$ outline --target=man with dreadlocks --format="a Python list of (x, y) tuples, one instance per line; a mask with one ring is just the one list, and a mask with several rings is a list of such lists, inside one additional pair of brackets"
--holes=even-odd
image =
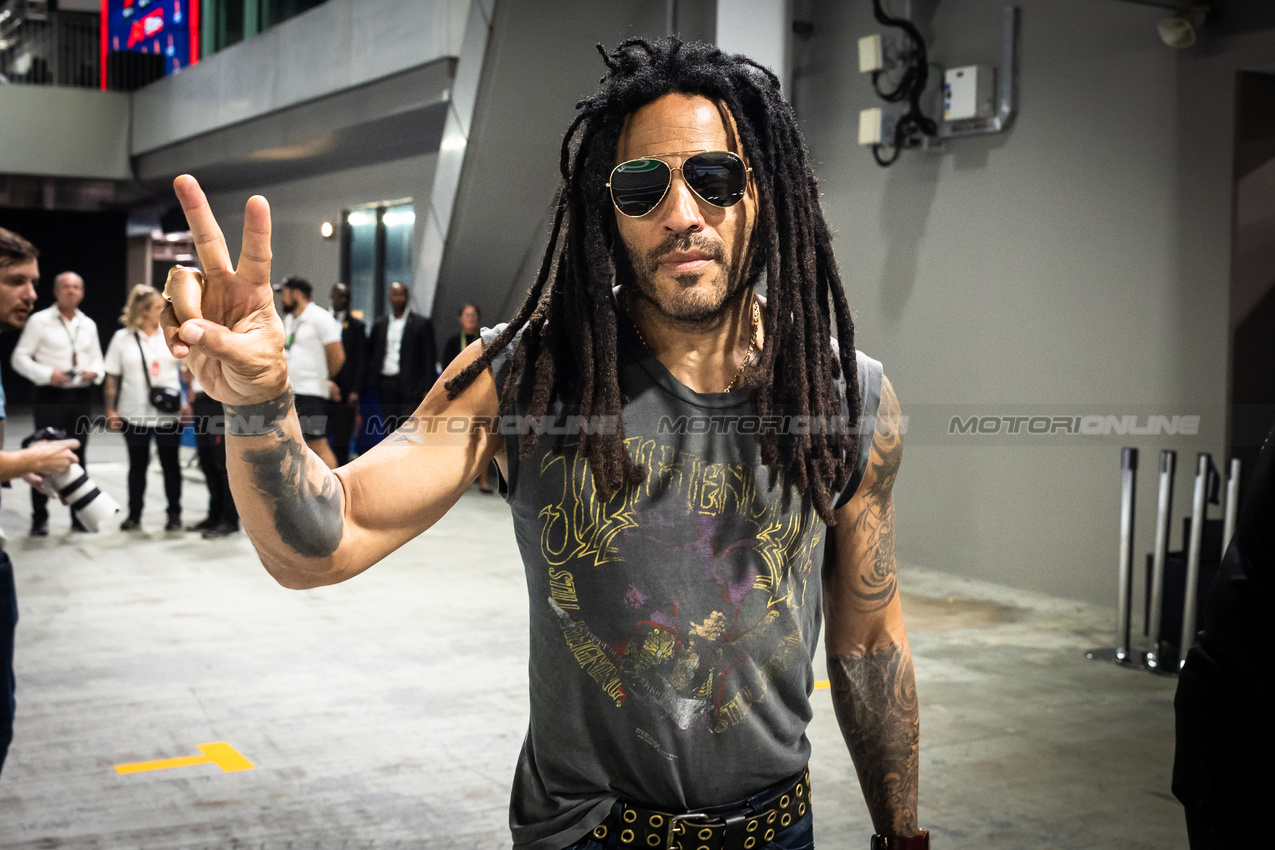
[(175, 181), (207, 275), (183, 269), (170, 276), (165, 328), (175, 355), (188, 358), (206, 391), (226, 404), (230, 480), (243, 521), (266, 568), (286, 587), (305, 588), (347, 580), (436, 523), (491, 460), (497, 461), (531, 590), (530, 724), (514, 781), (510, 823), (517, 848), (812, 848), (807, 726), (811, 716), (812, 664), (823, 617), (833, 701), (876, 829), (873, 848), (929, 847), (917, 824), (918, 704), (896, 580), (892, 489), (902, 453), (899, 404), (878, 363), (854, 351), (854, 331), (804, 143), (773, 73), (706, 44), (632, 39), (604, 57), (608, 70), (599, 93), (583, 101), (563, 141), (556, 217), (537, 281), (516, 316), (464, 350), (398, 434), (334, 472), (306, 447), (287, 385), (282, 331), (269, 294), (270, 213), (263, 197), (248, 200), (240, 265), (233, 271), (224, 239), (194, 178)]

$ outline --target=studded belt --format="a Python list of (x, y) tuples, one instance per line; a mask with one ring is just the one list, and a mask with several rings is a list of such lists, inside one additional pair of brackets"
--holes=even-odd
[(613, 816), (593, 830), (592, 836), (602, 842), (618, 830), (613, 846), (623, 848), (645, 848), (651, 850), (761, 850), (781, 831), (808, 814), (811, 805), (808, 767), (793, 784), (755, 810), (751, 805), (729, 812), (673, 814), (623, 803), (618, 819)]

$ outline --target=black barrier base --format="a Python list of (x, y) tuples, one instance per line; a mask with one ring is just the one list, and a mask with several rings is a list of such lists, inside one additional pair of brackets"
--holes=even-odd
[(1158, 656), (1156, 666), (1151, 666), (1148, 662), (1148, 653), (1140, 653), (1138, 666), (1146, 672), (1167, 677), (1178, 676), (1180, 665), (1176, 652), (1164, 652)]
[(1148, 653), (1140, 652), (1131, 652), (1123, 660), (1118, 657), (1116, 648), (1098, 648), (1086, 651), (1085, 656), (1088, 660), (1111, 663), (1124, 667), (1142, 670), (1146, 672), (1164, 676), (1177, 676), (1179, 669), (1179, 663), (1175, 652), (1169, 652), (1159, 656), (1155, 668), (1148, 663)]
[(1119, 657), (1116, 648), (1111, 648), (1101, 648), (1089, 650), (1085, 653), (1087, 659), (1097, 661), (1101, 661), (1113, 663), (1123, 666), (1129, 666), (1134, 664), (1140, 653), (1130, 651), (1123, 659)]

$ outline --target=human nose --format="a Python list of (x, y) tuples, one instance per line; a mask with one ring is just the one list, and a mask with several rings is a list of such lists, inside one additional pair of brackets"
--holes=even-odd
[(680, 168), (675, 168), (671, 176), (671, 181), (664, 203), (663, 227), (673, 232), (697, 232), (703, 229), (705, 223), (698, 198), (686, 182)]

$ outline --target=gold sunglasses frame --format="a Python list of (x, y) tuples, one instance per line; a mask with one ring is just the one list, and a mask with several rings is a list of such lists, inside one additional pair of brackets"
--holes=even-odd
[[(681, 165), (673, 166), (663, 158), (690, 154), (685, 159), (704, 153), (725, 153), (735, 157), (744, 166), (745, 194), (747, 193), (752, 168), (744, 163), (743, 157), (732, 151), (702, 149), (672, 152), (657, 155), (638, 157), (619, 163), (611, 170), (605, 187), (617, 213), (635, 219), (644, 217), (655, 211), (671, 189), (673, 172), (682, 173), (682, 178), (691, 192), (702, 201), (718, 209), (726, 209), (739, 203), (739, 200), (727, 205), (719, 205), (703, 197), (685, 178)], [(660, 197), (647, 212), (637, 215), (631, 215), (620, 209), (611, 190), (611, 181), (616, 171), (627, 164), (643, 160), (658, 160), (667, 166), (670, 171), (669, 181)]]

